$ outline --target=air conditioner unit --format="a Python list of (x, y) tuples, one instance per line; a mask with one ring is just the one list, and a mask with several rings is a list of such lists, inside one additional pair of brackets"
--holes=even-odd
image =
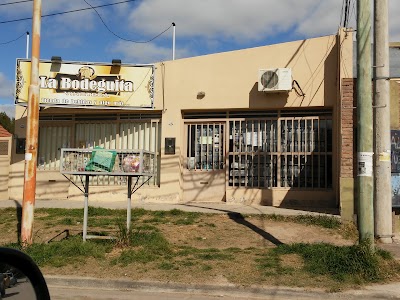
[(281, 92), (288, 91), (292, 90), (292, 73), (290, 68), (273, 68), (269, 69), (260, 69), (258, 76), (258, 91), (267, 92)]

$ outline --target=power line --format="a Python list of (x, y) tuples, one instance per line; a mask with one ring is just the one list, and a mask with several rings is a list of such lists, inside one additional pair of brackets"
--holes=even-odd
[[(77, 12), (88, 10), (90, 10), (93, 8), (91, 7), (87, 8), (77, 9), (73, 10), (56, 13), (49, 14), (45, 15), (42, 15), (42, 18), (47, 17), (53, 16), (60, 15)], [(123, 1), (112, 3), (101, 5), (93, 7), (94, 8), (98, 8), (116, 5), (120, 4), (125, 3), (136, 1), (137, 0), (127, 0)], [(17, 19), (5, 21), (1, 21), (0, 24), (10, 23), (14, 22), (30, 20), (33, 18), (31, 17), (27, 17), (25, 18)], [(28, 0), (23, 0), (26, 1)]]
[(349, 17), (350, 4), (350, 0), (346, 0), (345, 11), (344, 10), (345, 15), (344, 18), (343, 27), (347, 28), (348, 27)]
[(167, 28), (163, 31), (154, 37), (146, 41), (137, 41), (121, 37), (110, 29), (101, 16), (95, 8), (89, 3), (85, 0), (84, 0), (86, 4), (88, 4), (96, 13), (108, 31), (118, 38), (122, 40), (131, 42), (136, 43), (148, 43), (154, 40), (163, 34), (170, 29), (170, 28), (174, 25), (172, 24)]
[(16, 4), (28, 2), (32, 2), (34, 0), (22, 0), (18, 1), (5, 3), (1, 3), (0, 6), (3, 6)]
[(27, 33), (23, 33), (23, 34), (18, 37), (18, 38), (5, 42), (1, 42), (0, 45), (3, 45), (8, 44), (14, 42), (18, 40), (26, 34)]

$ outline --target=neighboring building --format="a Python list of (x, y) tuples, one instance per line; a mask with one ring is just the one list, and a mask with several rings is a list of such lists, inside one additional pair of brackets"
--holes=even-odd
[(0, 125), (0, 200), (8, 199), (9, 197), (8, 191), (10, 162), (11, 156), (12, 138), (12, 134), (10, 133)]
[[(341, 145), (342, 158), (341, 163), (341, 211), (343, 219), (352, 220), (355, 213), (357, 199), (357, 195), (355, 191), (356, 165), (356, 147), (357, 117), (356, 104), (357, 100), (356, 93), (357, 72), (356, 59), (356, 44), (354, 41), (353, 62), (353, 73), (355, 78), (348, 77), (343, 79), (342, 96), (342, 104), (341, 131), (342, 132), (340, 141)], [(400, 43), (390, 43), (389, 53), (390, 65), (390, 120), (392, 130), (400, 130)]]
[[(158, 153), (158, 175), (133, 195), (135, 200), (157, 202), (186, 202), (225, 201), (229, 203), (253, 203), (278, 206), (297, 206), (313, 208), (341, 208), (351, 185), (350, 167), (343, 158), (342, 144), (351, 142), (343, 138), (346, 128), (340, 120), (348, 115), (348, 109), (342, 106), (341, 99), (346, 93), (346, 78), (353, 78), (352, 66), (353, 40), (352, 34), (341, 30), (340, 34), (274, 45), (163, 62), (155, 64), (153, 108), (132, 110), (65, 108), (44, 108), (40, 110), (37, 191), (37, 199), (62, 199), (83, 198), (82, 193), (59, 173), (60, 148), (67, 147), (101, 146), (107, 148), (126, 149), (141, 148)], [(9, 193), (11, 199), (22, 199), (24, 159), (23, 140), (26, 128), (26, 107), (16, 106), (16, 119), (17, 149), (13, 150)], [(126, 199), (125, 183), (117, 178), (97, 177), (91, 181), (91, 195), (97, 199)], [(274, 85), (270, 82), (262, 82), (260, 69), (290, 69), (293, 79), (287, 92), (259, 92), (259, 84)], [(175, 145), (171, 155), (166, 150), (166, 141)], [(266, 78), (272, 80), (285, 75), (268, 73)]]

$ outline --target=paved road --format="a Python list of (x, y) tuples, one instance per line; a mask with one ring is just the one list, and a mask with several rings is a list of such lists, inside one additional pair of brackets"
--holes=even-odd
[[(238, 297), (211, 296), (182, 293), (172, 293), (144, 291), (124, 290), (121, 291), (117, 290), (101, 290), (86, 288), (78, 288), (80, 289), (72, 288), (50, 286), (49, 290), (50, 290), (51, 299), (60, 300), (74, 299), (97, 300), (109, 300), (113, 299), (124, 300), (186, 300), (217, 300), (226, 299), (239, 300), (250, 299), (248, 300), (257, 299), (262, 299), (260, 298)], [(263, 297), (263, 299), (287, 299), (285, 298), (267, 298)]]
[(358, 295), (345, 293), (346, 294), (333, 294), (309, 293), (305, 291), (293, 292), (283, 291), (279, 291), (269, 294), (241, 293), (237, 295), (222, 292), (219, 294), (214, 291), (214, 293), (207, 295), (206, 292), (201, 293), (197, 292), (190, 293), (186, 292), (177, 292), (130, 290), (121, 290), (90, 288), (56, 286), (49, 286), (51, 299), (60, 300), (74, 299), (81, 300), (110, 300), (114, 299), (123, 300), (221, 300), (225, 299), (234, 300), (292, 300), (309, 300), (313, 299), (336, 300), (346, 299), (347, 300), (365, 300), (388, 299), (400, 299), (400, 297), (393, 295), (382, 295), (376, 294), (370, 295), (362, 293)]
[(19, 280), (18, 284), (12, 287), (6, 289), (6, 295), (2, 298), (5, 300), (5, 299), (16, 300), (35, 300), (36, 298), (34, 290), (30, 282), (29, 281)]

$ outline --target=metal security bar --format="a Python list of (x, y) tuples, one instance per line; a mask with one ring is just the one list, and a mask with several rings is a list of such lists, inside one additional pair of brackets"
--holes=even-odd
[(152, 176), (156, 173), (156, 156), (154, 152), (142, 150), (125, 150), (93, 148), (89, 149), (69, 148), (63, 149), (61, 151), (60, 173), (64, 174), (85, 175), (98, 176), (102, 175), (117, 176), (127, 176), (131, 175)]
[(224, 168), (225, 161), (224, 154), (224, 124), (218, 123), (199, 123), (197, 124), (187, 124), (187, 158), (187, 168), (190, 170), (220, 170)]
[(332, 120), (330, 116), (310, 116), (308, 117), (289, 117), (243, 120), (229, 120), (229, 186), (267, 188), (279, 187), (316, 188), (332, 188)]
[(241, 187), (260, 187), (264, 188), (275, 187), (277, 184), (277, 161), (278, 151), (277, 118), (271, 119), (236, 120), (229, 122), (229, 185)]

